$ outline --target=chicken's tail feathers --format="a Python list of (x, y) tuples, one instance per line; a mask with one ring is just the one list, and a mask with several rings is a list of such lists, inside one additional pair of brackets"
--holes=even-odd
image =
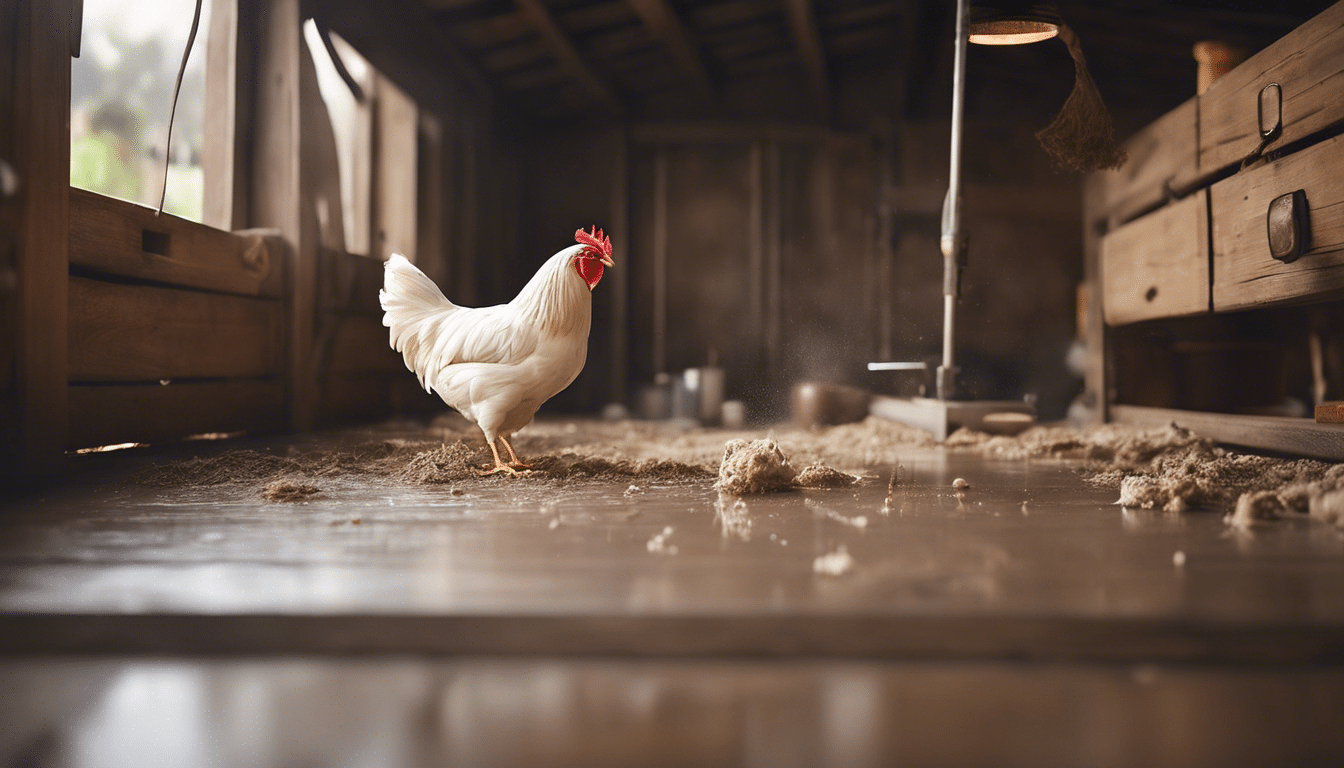
[(422, 350), (427, 351), (433, 344), (425, 336), (433, 325), (433, 320), (459, 307), (446, 298), (435, 283), (401, 254), (393, 254), (385, 264), (384, 286), (379, 293), (380, 304), (384, 312), (383, 325), (390, 329), (389, 340), (392, 348), (402, 353), (407, 367), (416, 373), (422, 386), (426, 385), (427, 361), (422, 359)]

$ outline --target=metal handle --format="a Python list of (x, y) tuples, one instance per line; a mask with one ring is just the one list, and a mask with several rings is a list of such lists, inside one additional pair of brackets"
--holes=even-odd
[(1304, 190), (1300, 189), (1280, 196), (1271, 201), (1268, 207), (1266, 217), (1268, 242), (1272, 257), (1285, 263), (1291, 263), (1301, 256), (1309, 247), (1310, 235), (1310, 221), (1308, 205)]

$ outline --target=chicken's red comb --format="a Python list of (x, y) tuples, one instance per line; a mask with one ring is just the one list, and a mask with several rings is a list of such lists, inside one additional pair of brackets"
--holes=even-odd
[(588, 232), (580, 228), (576, 231), (575, 238), (577, 243), (594, 248), (603, 256), (609, 259), (612, 258), (612, 245), (609, 237), (605, 237), (603, 231), (594, 226), (592, 233)]

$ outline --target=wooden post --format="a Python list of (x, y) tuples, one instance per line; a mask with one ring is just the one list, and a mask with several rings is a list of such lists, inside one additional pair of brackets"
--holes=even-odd
[(612, 309), (610, 321), (609, 352), (609, 369), (610, 373), (609, 402), (625, 403), (627, 399), (628, 365), (628, 300), (630, 277), (634, 266), (631, 258), (629, 196), (629, 140), (624, 127), (616, 130), (615, 141), (616, 145), (612, 166), (611, 212), (608, 231), (618, 255), (623, 257), (614, 270), (609, 299)]
[(667, 280), (668, 197), (668, 172), (667, 147), (660, 145), (655, 150), (654, 164), (653, 241), (652, 249), (654, 293), (652, 309), (653, 313), (652, 363), (654, 374), (667, 373), (666, 338), (668, 289)]
[[(68, 417), (67, 310), (69, 227), (70, 98), (73, 3), (81, 0), (19, 0), (0, 42), (0, 55), (13, 62), (12, 108), (0, 115), (9, 125), (0, 135), (10, 137), (0, 156), (11, 162), (18, 181), (17, 196), (2, 205), (17, 211), (14, 240), (14, 274), (10, 281), (14, 293), (16, 389), (21, 428), (21, 473), (43, 472), (59, 467), (66, 441)], [(9, 82), (0, 82), (0, 90), (11, 88)]]
[(204, 126), (203, 175), (210, 182), (204, 186), (203, 223), (227, 231), (245, 228), (248, 212), (248, 194), (246, 158), (247, 128), (250, 118), (251, 88), (254, 74), (251, 67), (250, 35), (239, 13), (240, 0), (212, 0), (207, 38), (205, 114), (210, 115)]
[(300, 152), (304, 134), (301, 105), (301, 57), (306, 53), (302, 34), (300, 0), (240, 0), (239, 16), (258, 19), (255, 44), (259, 73), (253, 126), (250, 209), (249, 223), (253, 226), (277, 228), (291, 245), (289, 282), (288, 407), (292, 429), (310, 429), (315, 421), (318, 393), (314, 347), (319, 232), (312, 202), (314, 188), (304, 177)]

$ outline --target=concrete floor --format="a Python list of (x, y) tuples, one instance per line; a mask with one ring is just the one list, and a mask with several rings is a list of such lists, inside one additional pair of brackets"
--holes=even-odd
[[(122, 482), (134, 458), (72, 486), (9, 504), (0, 517), (0, 682), (6, 689), (0, 757), (16, 765), (524, 765), (721, 764), (764, 765), (967, 764), (1194, 765), (1339, 764), (1344, 745), (1344, 535), (1330, 526), (1292, 522), (1234, 535), (1214, 513), (1178, 515), (1113, 507), (1115, 492), (1084, 485), (1069, 461), (1001, 461), (913, 446), (901, 459), (910, 476), (886, 507), (886, 468), (854, 488), (722, 500), (707, 483), (551, 485), (522, 480), (450, 488), (344, 482), (304, 504), (267, 504), (250, 489), (153, 489)], [(854, 562), (843, 576), (817, 573), (815, 561), (843, 546)], [(950, 489), (956, 476), (972, 483), (963, 495)]]

